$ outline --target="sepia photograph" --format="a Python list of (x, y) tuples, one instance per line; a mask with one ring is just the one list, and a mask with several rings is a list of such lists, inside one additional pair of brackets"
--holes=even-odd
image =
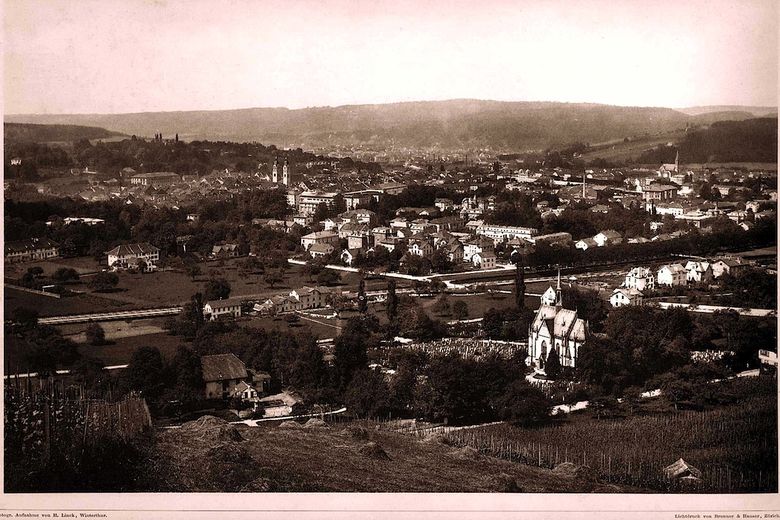
[(104, 497), (96, 511), (127, 512), (121, 501), (143, 493), (162, 512), (187, 511), (206, 495), (223, 510), (261, 501), (266, 509), (291, 507), (302, 493), (317, 500), (355, 496), (363, 511), (438, 511), (451, 507), (471, 511), (531, 511), (597, 507), (619, 495), (655, 501), (651, 511), (734, 511), (728, 500), (759, 516), (779, 510), (777, 340), (778, 3), (774, 0), (484, 0), (480, 2), (357, 0), (3, 0), (3, 314), (3, 492), (0, 510), (44, 510), (69, 498)]

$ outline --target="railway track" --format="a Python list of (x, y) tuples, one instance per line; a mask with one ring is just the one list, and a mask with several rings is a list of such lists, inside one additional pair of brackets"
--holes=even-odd
[(55, 325), (77, 323), (83, 323), (93, 321), (110, 321), (132, 319), (146, 318), (175, 315), (182, 311), (182, 307), (171, 307), (147, 309), (120, 311), (72, 315), (68, 315), (39, 318), (38, 323), (48, 325)]

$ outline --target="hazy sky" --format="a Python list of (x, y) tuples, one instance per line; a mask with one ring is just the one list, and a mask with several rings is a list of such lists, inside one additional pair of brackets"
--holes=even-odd
[(717, 104), (776, 105), (778, 80), (777, 0), (687, 0), (449, 1), (278, 1), (4, 0), (4, 109), (6, 113), (89, 113), (241, 108), (259, 106), (313, 106), (459, 98), (510, 100), (543, 100), (674, 107)]

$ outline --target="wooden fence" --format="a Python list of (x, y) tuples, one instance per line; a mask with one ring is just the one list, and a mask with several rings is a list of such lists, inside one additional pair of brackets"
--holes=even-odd
[(5, 283), (5, 287), (20, 291), (36, 294), (59, 299), (61, 296), (60, 294), (38, 290), (13, 284)]
[(116, 402), (93, 399), (70, 399), (48, 394), (26, 394), (5, 392), (5, 448), (7, 456), (12, 459), (21, 459), (31, 462), (47, 462), (55, 455), (75, 460), (88, 448), (106, 440), (128, 441), (152, 430), (152, 420), (145, 400), (139, 397), (131, 396)]

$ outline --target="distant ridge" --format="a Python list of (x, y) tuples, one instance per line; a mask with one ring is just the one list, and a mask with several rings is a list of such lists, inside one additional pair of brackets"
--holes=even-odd
[(157, 132), (190, 140), (197, 139), (251, 141), (294, 147), (362, 146), (379, 149), (406, 147), (412, 148), (435, 147), (446, 149), (461, 148), (488, 148), (511, 151), (540, 150), (575, 142), (598, 143), (635, 136), (663, 133), (721, 120), (742, 120), (755, 117), (754, 110), (762, 112), (769, 107), (695, 107), (679, 110), (660, 107), (628, 107), (583, 103), (489, 101), (468, 99), (304, 108), (300, 109), (274, 108), (254, 108), (207, 111), (154, 112), (119, 114), (5, 115), (5, 122), (96, 126), (130, 135), (150, 136)]
[(22, 142), (70, 142), (85, 139), (100, 139), (121, 136), (125, 134), (97, 127), (63, 124), (37, 124), (4, 122), (4, 139), (5, 143)]
[(727, 105), (716, 105), (714, 106), (700, 106), (683, 108), (678, 110), (688, 115), (694, 116), (722, 112), (728, 112), (749, 113), (753, 117), (763, 117), (777, 115), (778, 111), (778, 107), (762, 106), (749, 106)]

